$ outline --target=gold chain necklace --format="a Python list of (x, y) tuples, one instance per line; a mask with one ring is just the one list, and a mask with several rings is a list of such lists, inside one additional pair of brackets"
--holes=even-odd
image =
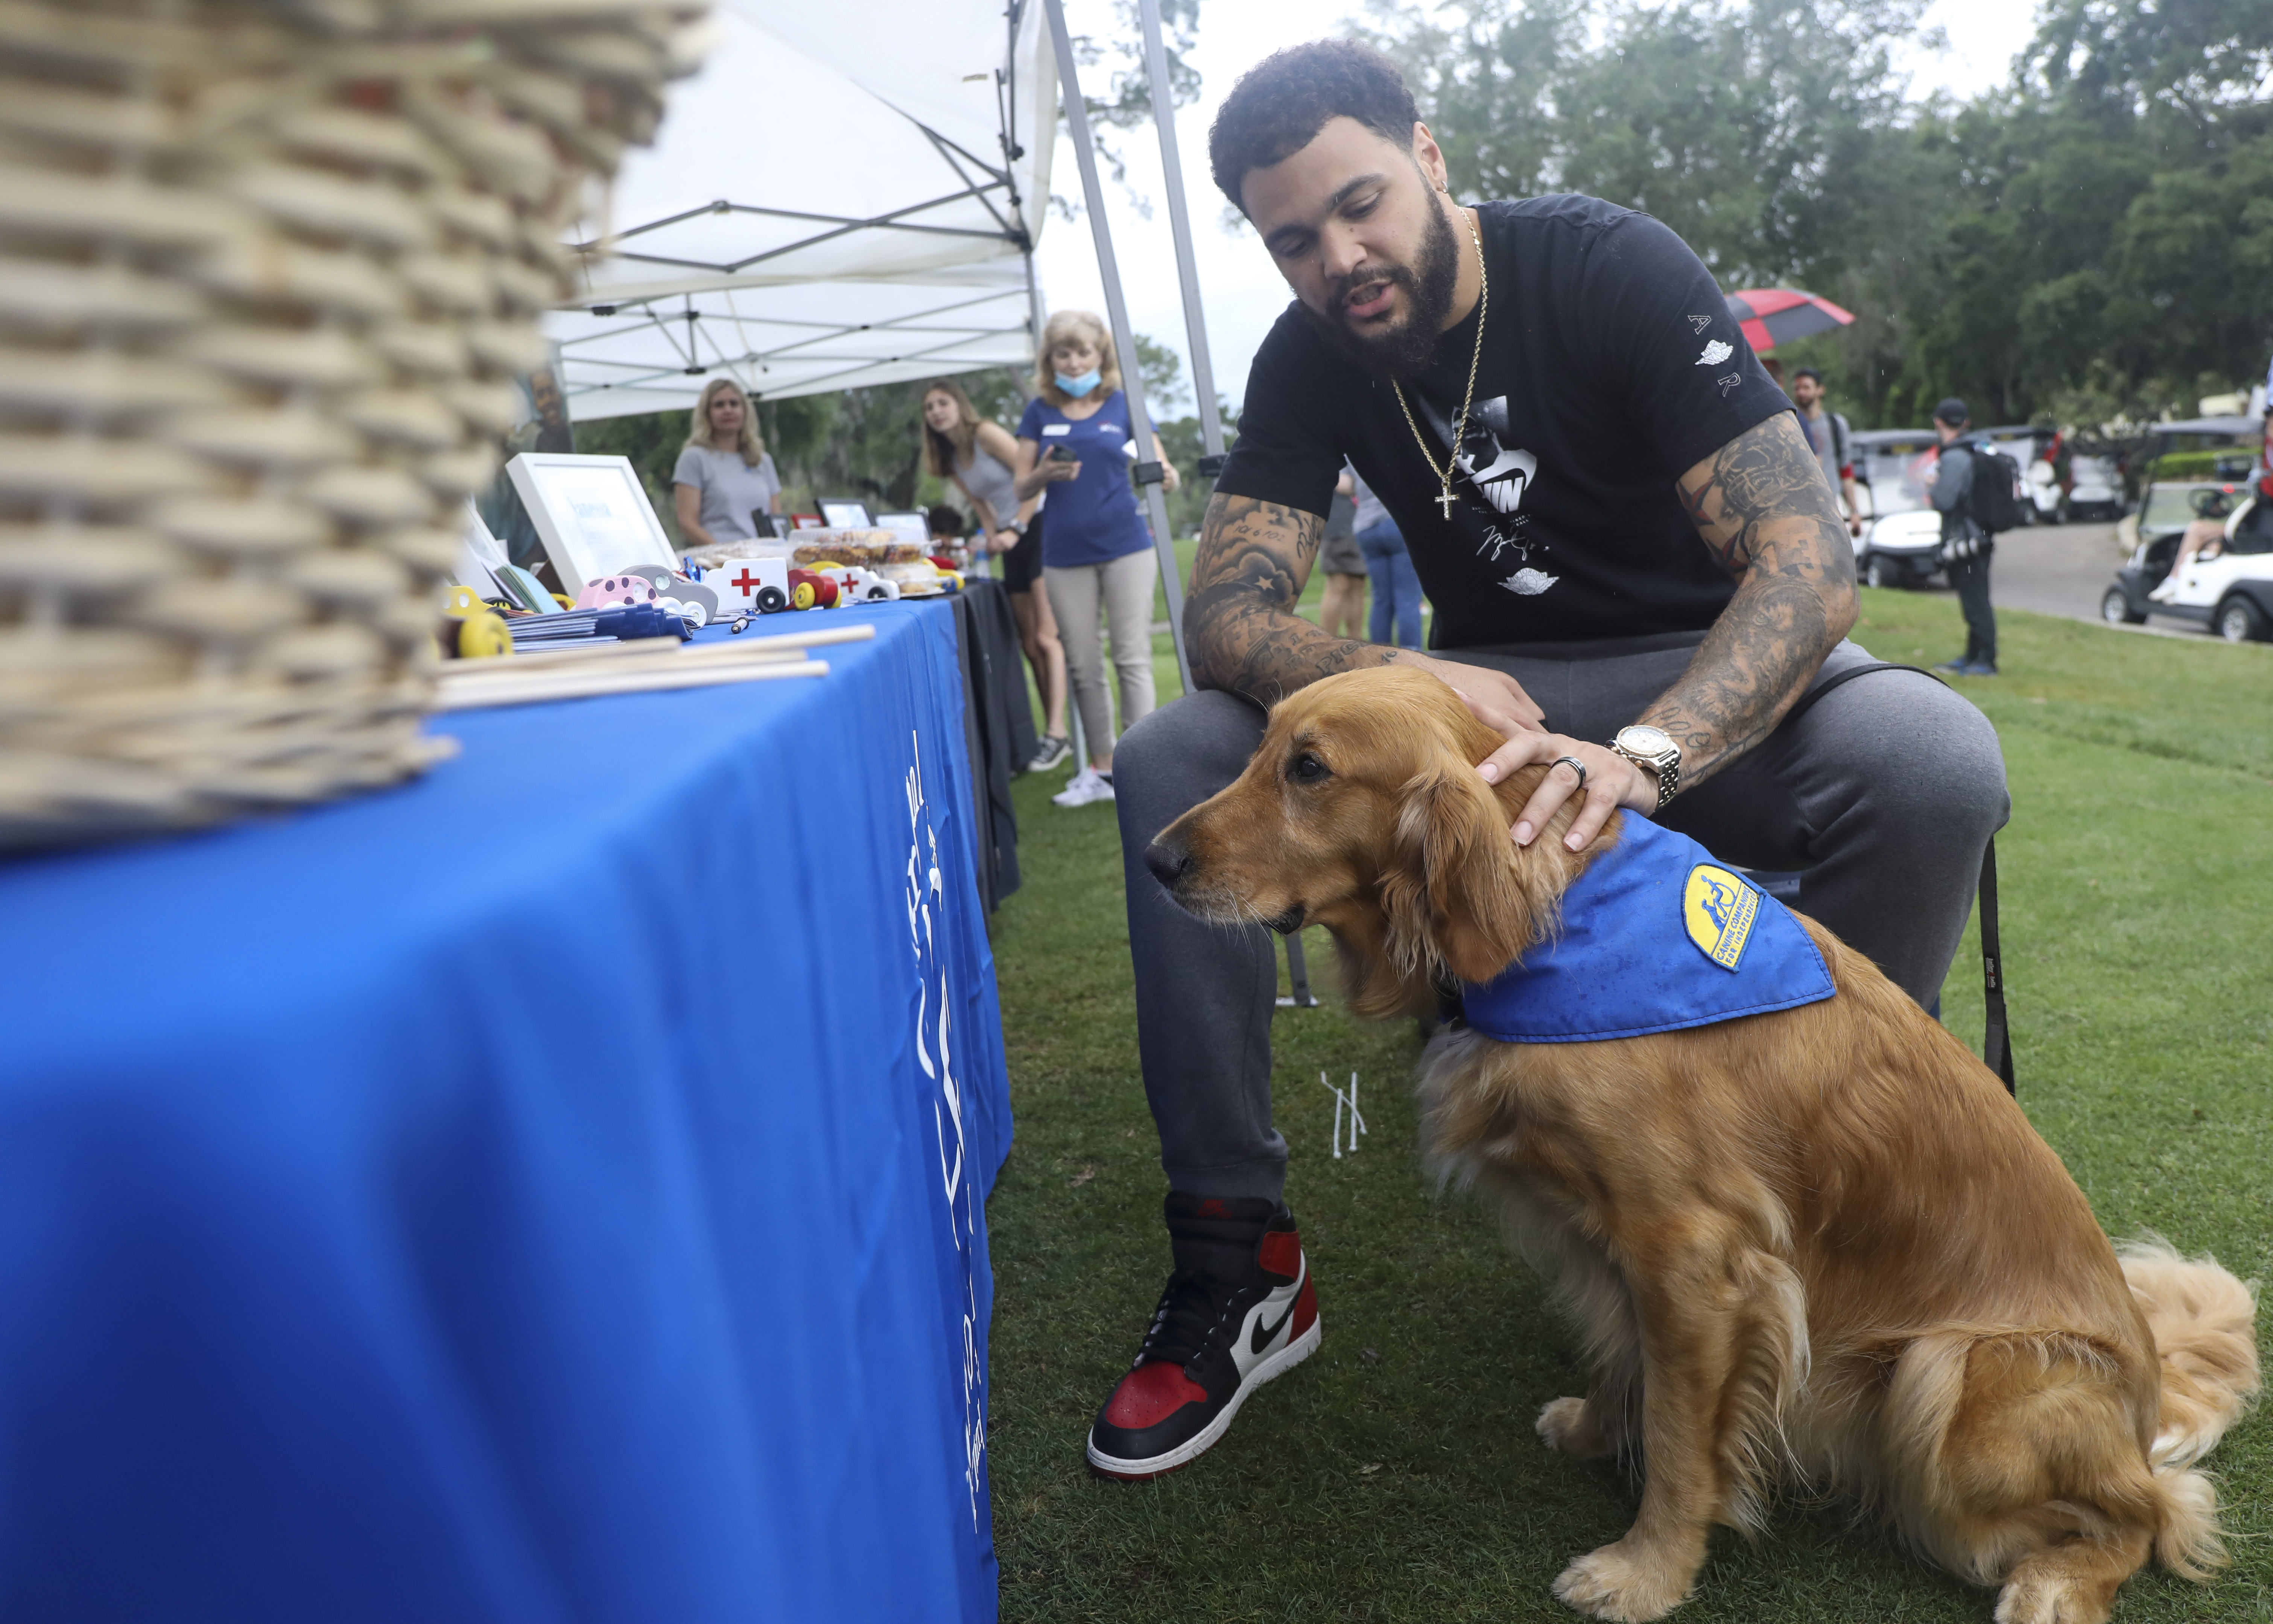
[(1392, 379), (1392, 387), (1409, 427), (1431, 470), (1440, 479), (1441, 493), (1437, 500), (1444, 520), (1449, 522), (1455, 499), (1452, 492), (1452, 481), (1458, 449), (1463, 439), (1467, 417), (1472, 405), (1489, 304), (1489, 280), (1480, 236), (1472, 219), (1467, 219), (1464, 210), (1464, 221), (1467, 224), (1478, 254), (1480, 285), (1477, 331), (1466, 395), (1453, 424), (1446, 463), (1440, 468), (1421, 432), (1398, 383)]

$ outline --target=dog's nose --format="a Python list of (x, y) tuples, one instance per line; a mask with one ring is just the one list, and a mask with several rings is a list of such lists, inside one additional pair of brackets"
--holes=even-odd
[(1181, 844), (1160, 838), (1151, 842), (1144, 850), (1144, 860), (1147, 868), (1160, 883), (1172, 890), (1190, 867), (1192, 858)]

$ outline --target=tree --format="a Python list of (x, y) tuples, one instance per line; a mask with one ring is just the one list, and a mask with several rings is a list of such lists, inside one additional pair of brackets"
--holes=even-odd
[[(1115, 181), (1126, 186), (1126, 158), (1117, 135), (1145, 128), (1152, 123), (1152, 105), (1136, 0), (1114, 0), (1115, 27), (1108, 36), (1076, 35), (1070, 39), (1077, 64), (1084, 68), (1107, 66), (1107, 95), (1090, 94), (1094, 77), (1084, 74), (1084, 102), (1096, 147)], [(1202, 80), (1188, 60), (1196, 42), (1200, 0), (1159, 0), (1164, 53), (1167, 60), (1170, 107), (1182, 108), (1197, 101)], [(1129, 194), (1141, 216), (1151, 218), (1150, 200), (1130, 190)], [(1055, 197), (1052, 200), (1068, 218), (1073, 214), (1069, 200)]]
[(1190, 398), (1182, 374), (1182, 362), (1179, 352), (1142, 333), (1132, 335), (1137, 355), (1137, 373), (1147, 413), (1156, 423)]
[(2273, 341), (2273, 314), (2262, 293), (2273, 255), (2273, 7), (2260, 0), (2052, 0), (2010, 85), (1966, 104), (1904, 102), (1889, 48), (1917, 27), (1918, 0), (1683, 0), (1654, 11), (1632, 0), (1479, 0), (1420, 11), (1374, 0), (1369, 35), (1404, 63), (1462, 194), (1489, 198), (1581, 190), (1657, 214), (1689, 241), (1725, 286), (1803, 285), (1859, 312), (1855, 326), (1793, 348), (1786, 359), (1819, 365), (1859, 424), (1922, 423), (1943, 395), (1964, 395), (1979, 421), (2041, 418), (2089, 425), (2151, 415), (2256, 375)]
[(1954, 391), (1974, 404), (1977, 421), (2037, 419), (2092, 425), (2173, 410), (2190, 416), (2195, 398), (2254, 376), (2273, 336), (2261, 286), (2273, 262), (2273, 143), (2262, 89), (2273, 65), (2273, 14), (2258, 0), (2181, 0), (2158, 7), (2061, 0), (2050, 8), (2008, 91), (1925, 117), (1913, 132), (1925, 165), (1940, 177), (1947, 207), (1912, 243), (1925, 275), (1901, 298), (1910, 342), (1885, 405), (1919, 422), (1934, 397)]
[(1369, 37), (1401, 62), (1447, 158), (1455, 192), (1472, 197), (1513, 198), (1561, 191), (1584, 192), (1640, 209), (1672, 226), (1730, 288), (1804, 275), (1823, 281), (1846, 264), (1857, 220), (1868, 205), (1864, 177), (1901, 104), (1889, 47), (1913, 33), (1924, 0), (1689, 0), (1662, 9), (1563, 1), (1481, 0), (1448, 24), (1438, 12), (1416, 16), (1376, 0)]

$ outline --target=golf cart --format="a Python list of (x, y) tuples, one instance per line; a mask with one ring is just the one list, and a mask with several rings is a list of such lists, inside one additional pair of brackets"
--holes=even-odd
[(1858, 580), (1875, 587), (1924, 585), (1940, 571), (1940, 515), (1932, 507), (1929, 492), (1939, 451), (1939, 435), (1931, 429), (1864, 431), (1852, 436), (1851, 447), (1866, 523), (1854, 544)]
[[(2254, 482), (2166, 482), (2150, 487), (2135, 522), (2123, 527), (2136, 538), (2129, 559), (2103, 597), (2102, 617), (2112, 624), (2142, 624), (2155, 613), (2205, 626), (2228, 642), (2273, 640), (2273, 474), (2262, 474)], [(2173, 564), (2188, 523), (2197, 518), (2224, 521), (2224, 535), (2193, 556), (2172, 583)]]
[(2057, 492), (2056, 522), (2063, 523), (2093, 521), (2113, 522), (2122, 517), (2125, 503), (2121, 457), (2111, 453), (2088, 455), (2078, 452), (2069, 456), (2067, 488)]

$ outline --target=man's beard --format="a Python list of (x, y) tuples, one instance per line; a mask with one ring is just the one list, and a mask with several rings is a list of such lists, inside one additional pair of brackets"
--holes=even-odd
[[(1433, 364), (1458, 282), (1459, 245), (1443, 209), (1431, 203), (1421, 248), (1414, 265), (1366, 265), (1348, 276), (1337, 279), (1328, 290), (1331, 315), (1320, 315), (1305, 304), (1299, 306), (1339, 352), (1366, 370), (1386, 379), (1407, 380), (1427, 370)], [(1343, 312), (1346, 297), (1354, 289), (1381, 282), (1392, 282), (1406, 290), (1408, 309), (1404, 320), (1388, 327), (1354, 327)]]

